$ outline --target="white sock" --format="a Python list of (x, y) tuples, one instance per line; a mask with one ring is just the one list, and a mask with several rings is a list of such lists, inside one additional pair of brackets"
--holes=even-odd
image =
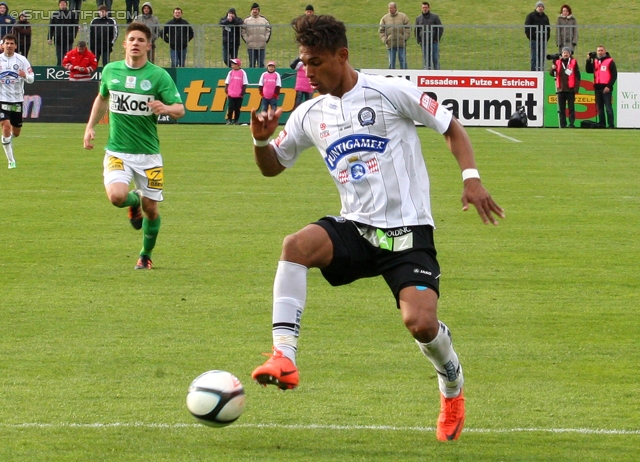
[(306, 303), (307, 278), (308, 268), (299, 264), (283, 261), (279, 261), (274, 283), (273, 294), (273, 345), (295, 364), (301, 317)]
[(12, 143), (12, 138), (10, 135), (7, 139), (3, 136), (1, 136), (1, 139), (4, 150), (7, 158), (9, 162), (15, 162), (15, 159), (13, 154)]
[(422, 352), (431, 362), (435, 367), (438, 377), (440, 392), (447, 398), (453, 398), (459, 395), (464, 383), (462, 368), (452, 345), (451, 335), (447, 326), (440, 321), (438, 335), (430, 342), (425, 344), (415, 340)]

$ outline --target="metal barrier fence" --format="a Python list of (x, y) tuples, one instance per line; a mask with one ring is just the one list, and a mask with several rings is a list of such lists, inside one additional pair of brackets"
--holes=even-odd
[[(529, 70), (529, 43), (524, 33), (524, 25), (512, 26), (446, 25), (440, 47), (440, 70)], [(575, 55), (582, 67), (589, 51), (594, 51), (598, 45), (604, 45), (616, 62), (619, 72), (639, 72), (640, 66), (640, 26), (635, 25), (621, 26), (579, 26), (579, 41)], [(347, 28), (350, 47), (350, 61), (355, 68), (388, 68), (387, 51), (378, 34), (379, 25), (357, 25), (349, 24)], [(186, 67), (226, 67), (222, 59), (222, 25), (192, 25), (194, 38), (188, 45)], [(294, 41), (292, 27), (287, 24), (275, 24), (271, 26), (271, 38), (266, 47), (266, 61), (275, 60), (278, 67), (287, 67), (297, 55), (297, 47)], [(50, 26), (45, 24), (31, 24), (32, 36), (31, 47), (28, 57), (32, 65), (56, 65), (55, 45), (47, 45)], [(410, 69), (422, 69), (422, 54), (415, 38), (415, 29), (412, 25), (411, 38), (407, 43), (407, 64)], [(157, 42), (155, 63), (163, 67), (170, 67), (169, 46), (160, 37)], [(111, 60), (123, 59), (122, 42), (127, 25), (118, 25), (119, 35), (114, 45)], [(80, 40), (89, 41), (90, 27), (85, 23), (79, 26), (74, 46)], [(555, 42), (556, 28), (551, 26), (551, 35), (546, 53), (553, 54), (558, 52)], [(246, 64), (248, 60), (246, 46), (242, 41), (238, 57)], [(105, 29), (97, 29), (104, 26), (95, 26), (96, 33), (105, 34)]]

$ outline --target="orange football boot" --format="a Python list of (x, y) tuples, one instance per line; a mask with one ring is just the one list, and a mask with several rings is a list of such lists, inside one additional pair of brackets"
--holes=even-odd
[(437, 424), (437, 439), (440, 441), (450, 441), (458, 439), (463, 429), (465, 418), (465, 399), (461, 389), (459, 396), (454, 398), (446, 398), (441, 393), (441, 409)]
[(273, 355), (264, 354), (271, 357), (264, 364), (256, 368), (252, 374), (252, 378), (257, 382), (265, 387), (270, 384), (278, 387), (283, 390), (293, 389), (297, 387), (299, 382), (299, 375), (298, 370), (291, 360), (284, 356), (281, 351), (273, 347)]

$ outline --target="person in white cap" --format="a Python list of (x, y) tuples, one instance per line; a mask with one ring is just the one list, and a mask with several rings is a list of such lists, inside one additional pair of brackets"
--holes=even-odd
[(262, 98), (261, 109), (266, 112), (271, 107), (274, 112), (277, 108), (278, 99), (280, 94), (280, 90), (282, 86), (280, 74), (276, 70), (276, 63), (273, 61), (269, 61), (267, 65), (267, 71), (262, 74), (259, 81), (259, 91)]
[(225, 80), (225, 91), (228, 100), (227, 125), (238, 125), (241, 112), (241, 108), (248, 83), (247, 73), (241, 68), (242, 64), (240, 58), (230, 58), (231, 68)]

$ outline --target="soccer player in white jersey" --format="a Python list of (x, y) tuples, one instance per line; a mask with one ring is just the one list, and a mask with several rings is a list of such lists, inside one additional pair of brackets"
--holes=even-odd
[(9, 169), (16, 169), (16, 163), (13, 151), (12, 138), (20, 135), (23, 122), (24, 82), (33, 83), (35, 78), (32, 68), (27, 58), (15, 52), (17, 45), (17, 38), (11, 34), (7, 34), (2, 38), (4, 51), (0, 56), (0, 122), (2, 126), (1, 142), (7, 158)]
[(471, 144), (465, 130), (450, 112), (406, 80), (365, 75), (354, 70), (350, 64), (345, 25), (330, 15), (296, 17), (293, 23), (300, 56), (312, 86), (321, 96), (305, 102), (295, 110), (276, 139), (268, 141), (277, 128), (281, 110), (259, 113), (252, 111), (251, 120), (255, 160), (263, 176), (274, 176), (293, 166), (300, 154), (314, 145), (322, 156), (340, 194), (342, 205), (340, 216), (323, 218), (285, 238), (274, 282), (273, 319), (273, 353), (268, 361), (254, 370), (252, 378), (264, 386), (272, 384), (286, 390), (297, 387), (299, 382), (296, 357), (300, 323), (306, 300), (307, 271), (317, 267), (331, 285), (347, 284), (361, 278), (382, 275), (395, 296), (404, 324), (413, 336), (419, 348), (436, 369), (441, 393), (441, 407), (436, 433), (439, 441), (457, 440), (464, 424), (465, 414), (462, 367), (453, 346), (449, 329), (437, 317), (440, 272), (433, 240), (434, 222), (431, 215), (428, 176), (414, 120), (442, 134), (461, 169), (464, 187), (462, 195), (463, 211), (473, 204), (484, 222), (497, 224), (497, 217), (505, 218), (503, 209), (496, 204), (480, 181)]

